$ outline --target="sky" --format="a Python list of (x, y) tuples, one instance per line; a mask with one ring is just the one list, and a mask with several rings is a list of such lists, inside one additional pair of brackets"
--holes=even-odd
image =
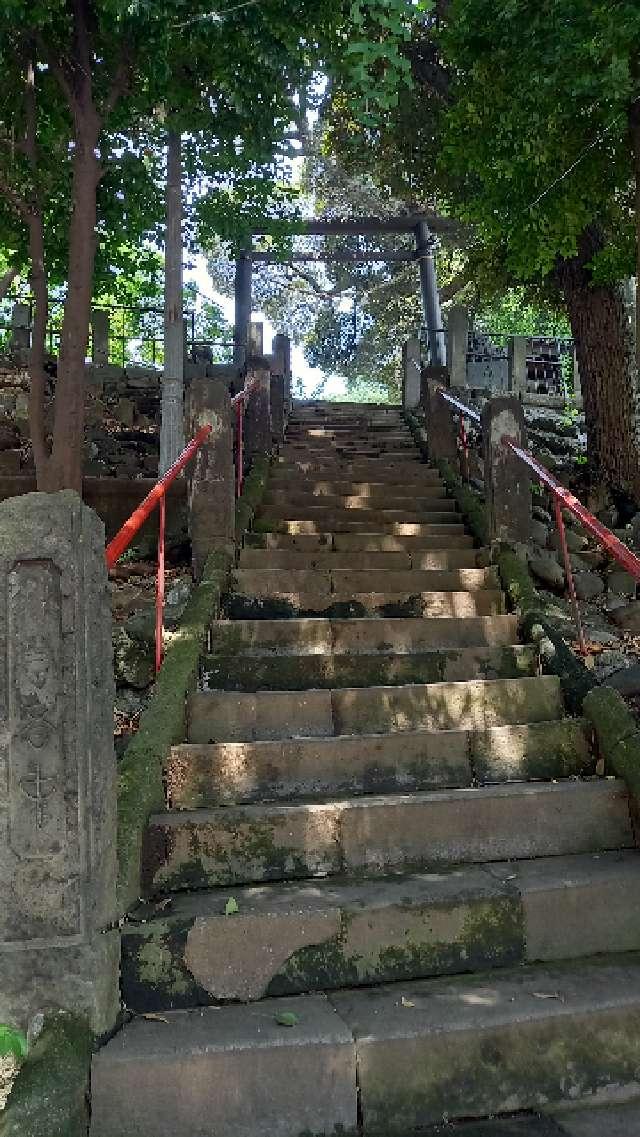
[[(208, 299), (216, 302), (222, 309), (226, 318), (232, 325), (234, 320), (234, 298), (227, 297), (214, 290), (206, 265), (206, 258), (199, 254), (195, 259), (194, 268), (185, 271), (185, 280), (195, 282), (199, 292)], [(317, 384), (326, 376), (320, 369), (311, 367), (305, 359), (302, 348), (298, 345), (292, 344), (292, 368), (293, 378), (302, 380), (305, 395), (310, 396)], [(322, 393), (323, 398), (341, 397), (347, 393), (344, 378), (333, 374), (327, 380)], [(275, 333), (275, 329), (267, 317), (262, 313), (256, 311), (252, 312), (252, 320), (262, 322), (264, 326), (264, 338), (265, 350), (269, 351), (271, 339)]]

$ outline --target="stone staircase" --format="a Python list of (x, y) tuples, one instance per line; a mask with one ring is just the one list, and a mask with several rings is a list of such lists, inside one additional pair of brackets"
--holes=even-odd
[(338, 1133), (403, 1134), (453, 1118), (481, 1117), (598, 1096), (612, 1088), (632, 1095), (640, 1079), (640, 871), (625, 785), (597, 776), (586, 724), (566, 716), (558, 679), (539, 674), (535, 649), (521, 643), (485, 550), (476, 549), (435, 471), (421, 462), (397, 408), (299, 403), (270, 479), (261, 519), (245, 542), (224, 619), (214, 626), (199, 689), (190, 699), (188, 741), (173, 750), (166, 773), (167, 811), (150, 819), (145, 850), (146, 901), (123, 928), (122, 996), (136, 1017), (95, 1056), (92, 1093), (94, 1137), (294, 1137)]

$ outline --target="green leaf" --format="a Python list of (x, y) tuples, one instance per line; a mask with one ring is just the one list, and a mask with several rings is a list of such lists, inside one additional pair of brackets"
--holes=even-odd
[(297, 1025), (298, 1021), (298, 1016), (292, 1012), (280, 1012), (275, 1016), (275, 1020), (278, 1025), (289, 1027), (293, 1027)]
[(5, 1024), (0, 1024), (0, 1057), (11, 1055), (20, 1061), (26, 1057), (28, 1048), (26, 1038), (21, 1032), (16, 1030)]
[(234, 897), (230, 897), (227, 902), (225, 906), (225, 915), (229, 916), (238, 913), (239, 909), (238, 903)]

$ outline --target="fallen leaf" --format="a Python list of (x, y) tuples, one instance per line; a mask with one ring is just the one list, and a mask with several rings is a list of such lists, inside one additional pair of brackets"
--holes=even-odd
[(234, 897), (230, 897), (227, 902), (225, 906), (225, 915), (228, 916), (238, 913), (239, 909), (238, 903)]
[(533, 997), (540, 999), (547, 1000), (558, 1000), (564, 1003), (564, 998), (558, 993), (532, 992)]
[(280, 1012), (275, 1016), (275, 1020), (278, 1025), (289, 1027), (294, 1027), (298, 1022), (298, 1016), (292, 1012)]
[(402, 996), (401, 999), (401, 1005), (407, 1008), (411, 1008), (415, 1007), (415, 1003), (409, 1000)]
[(595, 666), (595, 660), (593, 654), (585, 655), (583, 662), (585, 667), (589, 670), (594, 670)]
[(165, 1024), (170, 1025), (169, 1020), (165, 1017), (161, 1015), (153, 1013), (143, 1013), (138, 1017), (151, 1021), (161, 1022)]

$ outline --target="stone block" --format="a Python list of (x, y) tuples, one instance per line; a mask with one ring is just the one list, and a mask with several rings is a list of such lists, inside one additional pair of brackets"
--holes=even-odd
[(111, 1028), (118, 1008), (117, 972), (118, 936), (105, 934), (116, 918), (115, 891), (115, 777), (111, 627), (102, 523), (71, 491), (54, 494), (32, 494), (0, 504), (0, 576), (3, 598), (0, 607), (0, 716), (5, 742), (0, 758), (0, 782), (10, 788), (0, 805), (0, 1020), (25, 1026), (36, 1012), (61, 1009), (87, 1014), (97, 1033)]
[[(327, 1001), (319, 995), (308, 998), (274, 1000), (265, 1005), (167, 1013), (167, 1022), (136, 1019), (95, 1056), (93, 1065), (91, 1137), (174, 1137), (178, 1134), (214, 1134), (218, 1137), (299, 1137), (303, 1133), (355, 1133), (357, 1122), (357, 1090), (353, 1036)], [(281, 1015), (292, 1016), (293, 1026), (280, 1025)]]
[(18, 476), (21, 472), (21, 452), (17, 449), (0, 451), (0, 476)]
[(526, 449), (526, 427), (522, 405), (515, 397), (499, 397), (488, 400), (482, 411), (482, 429), (485, 481), (485, 496), (490, 539), (527, 542), (530, 535), (531, 507), (530, 475), (526, 466), (513, 452), (508, 445), (509, 440)]
[(200, 691), (192, 695), (189, 701), (189, 740), (193, 742), (272, 740), (290, 737), (325, 737), (333, 734), (331, 696), (330, 691), (310, 690), (302, 693), (265, 691), (250, 693)]
[(506, 1113), (589, 1096), (611, 1083), (630, 1089), (636, 1085), (640, 1058), (640, 1040), (636, 1027), (640, 1006), (640, 967), (636, 958), (626, 962), (581, 962), (579, 968), (541, 966), (452, 980), (427, 980), (403, 985), (402, 1002), (395, 987), (332, 994), (331, 1001), (356, 1037), (363, 1129), (367, 1132), (400, 1134), (455, 1118)]
[(640, 1132), (640, 1104), (636, 1100), (616, 1105), (596, 1105), (586, 1109), (574, 1108), (554, 1113), (555, 1120), (561, 1128), (561, 1133), (567, 1137), (636, 1137)]

